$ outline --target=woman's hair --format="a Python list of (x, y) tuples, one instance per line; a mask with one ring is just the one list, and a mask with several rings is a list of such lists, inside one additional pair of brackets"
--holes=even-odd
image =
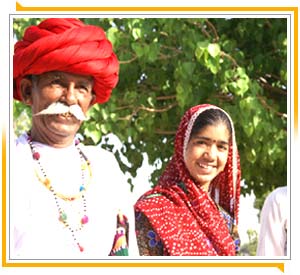
[(190, 137), (191, 138), (195, 135), (205, 127), (209, 125), (213, 125), (224, 124), (228, 130), (230, 134), (230, 137), (232, 134), (232, 130), (230, 121), (226, 113), (219, 109), (207, 109), (200, 114), (195, 121), (191, 132)]

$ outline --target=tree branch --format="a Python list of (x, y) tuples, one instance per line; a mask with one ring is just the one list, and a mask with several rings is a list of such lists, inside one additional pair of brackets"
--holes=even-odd
[(162, 96), (156, 97), (156, 100), (165, 100), (172, 99), (176, 99), (176, 95), (171, 95), (167, 96)]
[(262, 96), (258, 95), (257, 96), (263, 106), (268, 110), (276, 114), (277, 116), (287, 118), (287, 114), (279, 112), (274, 110), (275, 109), (271, 107)]
[(259, 82), (263, 88), (269, 91), (274, 92), (281, 95), (285, 95), (286, 97), (287, 93), (284, 89), (281, 89), (277, 87), (275, 87), (268, 83), (268, 82), (265, 78), (261, 77), (260, 76), (258, 80)]
[(214, 34), (214, 42), (218, 41), (219, 40), (219, 36), (215, 27), (207, 18), (205, 21), (210, 28)]
[(174, 47), (164, 45), (160, 45), (161, 48), (163, 48), (174, 51), (178, 54), (181, 54), (182, 52), (182, 50), (180, 50)]
[(140, 110), (142, 110), (154, 113), (160, 113), (165, 112), (178, 105), (178, 103), (176, 102), (173, 103), (165, 107), (160, 109), (150, 108), (143, 106), (138, 107), (136, 110), (138, 112)]
[(231, 102), (235, 99), (234, 98), (233, 94), (229, 93), (221, 93), (223, 92), (219, 93), (215, 95), (213, 95), (213, 97), (218, 99), (222, 101)]
[(155, 133), (157, 134), (166, 135), (175, 135), (176, 133), (176, 131), (168, 131), (160, 129), (155, 129)]
[(165, 112), (178, 105), (178, 103), (176, 102), (173, 103), (163, 108), (158, 109), (146, 107), (144, 106), (140, 106), (136, 108), (134, 108), (131, 106), (130, 105), (126, 106), (122, 106), (118, 108), (117, 109), (117, 110), (121, 110), (129, 108), (133, 108), (132, 113), (124, 117), (120, 117), (117, 119), (122, 120), (130, 121), (132, 118), (133, 117), (137, 115), (140, 110), (141, 112), (141, 110), (153, 113), (160, 113)]
[(137, 59), (137, 58), (136, 54), (134, 57), (128, 60), (123, 61), (119, 61), (119, 64), (127, 64), (131, 63)]
[(201, 27), (202, 34), (203, 33), (206, 37), (211, 38), (211, 35), (205, 30), (205, 26), (203, 24)]
[(233, 63), (234, 67), (239, 67), (239, 66), (235, 59), (230, 55), (222, 51), (221, 51), (220, 55), (221, 57), (225, 57), (231, 61)]

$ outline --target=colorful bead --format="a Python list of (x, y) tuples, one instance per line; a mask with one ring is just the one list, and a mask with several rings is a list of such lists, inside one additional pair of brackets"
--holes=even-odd
[(80, 193), (81, 192), (85, 190), (85, 188), (82, 184), (79, 189)]
[[(84, 249), (77, 241), (75, 234), (75, 232), (81, 230), (84, 224), (87, 224), (89, 220), (88, 216), (84, 215), (80, 220), (79, 228), (75, 229), (71, 227), (67, 220), (67, 214), (64, 212), (59, 203), (58, 198), (62, 199), (62, 200), (71, 202), (78, 198), (81, 198), (83, 202), (83, 213), (87, 212), (86, 211), (86, 200), (82, 193), (80, 193), (75, 196), (66, 196), (55, 191), (51, 184), (51, 182), (41, 164), (39, 160), (40, 158), (40, 154), (41, 153), (37, 152), (29, 132), (28, 135), (27, 140), (31, 150), (33, 159), (36, 160), (41, 172), (42, 172), (44, 179), (40, 178), (37, 172), (38, 179), (47, 187), (47, 189), (51, 191), (54, 197), (59, 213), (59, 221), (62, 222), (65, 227), (69, 229), (71, 233), (75, 243), (76, 243), (81, 253)], [(80, 156), (81, 164), (82, 176), (83, 184), (79, 188), (80, 192), (85, 191), (86, 187), (84, 186), (85, 180), (86, 169), (89, 168), (88, 176), (91, 178), (90, 162), (88, 160), (80, 149), (81, 148), (77, 147)], [(75, 142), (75, 146), (79, 145), (80, 141), (77, 139)]]
[(81, 223), (84, 224), (88, 223), (88, 219), (89, 221), (88, 216), (84, 215), (81, 220)]
[(62, 212), (59, 217), (59, 219), (62, 223), (63, 222), (67, 220), (67, 216), (65, 212)]
[(45, 177), (44, 184), (50, 191), (54, 192), (54, 191), (51, 185), (50, 186), (50, 181), (47, 177), (46, 179)]
[(38, 152), (34, 152), (33, 155), (33, 157), (35, 160), (39, 160), (40, 158), (40, 154)]
[(81, 253), (82, 251), (83, 253), (84, 249), (79, 243), (78, 246)]

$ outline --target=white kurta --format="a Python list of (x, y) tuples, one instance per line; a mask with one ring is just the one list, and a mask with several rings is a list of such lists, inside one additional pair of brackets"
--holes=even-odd
[[(37, 162), (33, 160), (30, 148), (26, 140), (26, 136), (21, 136), (17, 142), (17, 146), (11, 150), (11, 166), (9, 194), (10, 242), (9, 259), (101, 259), (107, 257), (112, 247), (116, 228), (116, 215), (120, 209), (129, 219), (131, 232), (134, 233), (133, 202), (130, 196), (130, 188), (123, 175), (113, 154), (95, 146), (80, 146), (90, 161), (92, 172), (92, 179), (85, 194), (87, 215), (90, 221), (79, 231), (74, 234), (85, 250), (81, 253), (74, 241), (71, 233), (58, 219), (58, 211), (53, 194), (38, 180), (35, 174), (35, 169), (38, 169)], [(81, 163), (78, 151), (74, 145), (66, 148), (59, 149), (36, 143), (34, 144), (41, 156), (40, 160), (47, 175), (56, 191), (65, 194), (77, 194), (82, 181)], [(82, 199), (70, 202), (59, 201), (60, 205), (66, 212), (68, 216), (68, 221), (79, 221), (80, 217), (78, 213), (82, 213), (83, 207)], [(131, 234), (130, 245), (135, 252), (135, 245), (134, 234)]]
[(287, 187), (284, 187), (280, 187), (271, 192), (266, 199), (263, 206), (261, 214), (261, 225), (257, 250), (257, 256), (283, 256), (287, 255), (287, 230), (288, 210)]

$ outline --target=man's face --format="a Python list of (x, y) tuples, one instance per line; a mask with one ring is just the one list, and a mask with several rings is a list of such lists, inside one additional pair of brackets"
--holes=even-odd
[(93, 81), (92, 77), (62, 72), (48, 72), (43, 74), (33, 77), (31, 84), (31, 93), (29, 99), (28, 104), (31, 105), (33, 117), (32, 124), (32, 135), (36, 136), (35, 140), (48, 144), (52, 144), (60, 140), (69, 140), (73, 139), (79, 128), (82, 122), (71, 115), (57, 114), (40, 115), (36, 116), (33, 115), (45, 109), (51, 104), (55, 102), (61, 102), (69, 106), (77, 104), (82, 110), (85, 115), (91, 105), (93, 99), (93, 95), (92, 91), (93, 87)]

